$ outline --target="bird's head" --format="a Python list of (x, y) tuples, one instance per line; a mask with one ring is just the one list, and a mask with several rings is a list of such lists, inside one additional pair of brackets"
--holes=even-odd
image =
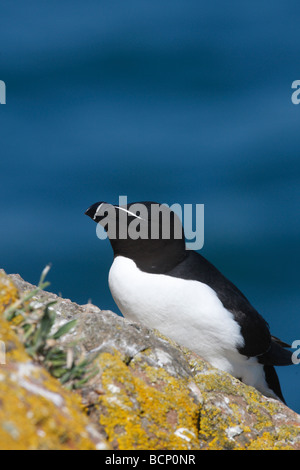
[(121, 255), (133, 259), (136, 263), (144, 266), (153, 271), (164, 266), (169, 269), (185, 256), (185, 244), (183, 228), (179, 218), (167, 205), (148, 201), (142, 202), (131, 203), (124, 205), (114, 205), (104, 202), (98, 202), (89, 207), (85, 213), (94, 221), (104, 227), (114, 251), (115, 256)]

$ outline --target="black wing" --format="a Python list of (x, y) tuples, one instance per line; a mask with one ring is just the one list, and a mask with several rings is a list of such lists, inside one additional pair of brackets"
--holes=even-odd
[(259, 360), (262, 364), (273, 365), (284, 365), (291, 364), (291, 353), (285, 349), (286, 345), (276, 338), (271, 336), (268, 324), (263, 318), (255, 309), (241, 291), (207, 260), (197, 252), (193, 251), (187, 251), (187, 255), (184, 261), (183, 261), (166, 274), (176, 277), (203, 282), (211, 287), (216, 293), (226, 309), (231, 312), (241, 328), (241, 333), (244, 339), (244, 346), (239, 348), (239, 352), (247, 357), (259, 356)]
[(292, 359), (293, 351), (289, 351), (289, 350), (285, 348), (291, 348), (291, 346), (283, 342), (277, 338), (272, 336), (271, 339), (271, 344), (269, 350), (260, 356), (258, 356), (258, 361), (262, 364), (269, 366), (279, 366), (292, 365), (293, 363)]

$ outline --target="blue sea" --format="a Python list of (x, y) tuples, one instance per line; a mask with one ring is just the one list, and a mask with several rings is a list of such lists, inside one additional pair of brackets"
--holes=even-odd
[[(255, 0), (251, 2), (182, 0), (160, 1), (126, 0), (44, 1), (30, 0), (26, 2), (5, 2), (1, 5), (0, 58), (0, 79), (6, 83), (6, 105), (0, 105), (1, 157), (0, 161), (1, 241), (1, 266), (9, 273), (18, 273), (29, 282), (37, 283), (42, 269), (51, 261), (52, 268), (48, 277), (53, 291), (82, 304), (91, 301), (102, 308), (118, 311), (108, 290), (107, 277), (112, 258), (110, 243), (96, 238), (96, 226), (83, 214), (87, 207), (98, 201), (117, 203), (120, 195), (126, 195), (129, 202), (149, 200), (173, 204), (205, 204), (205, 242), (201, 253), (239, 287), (269, 323), (272, 333), (288, 343), (300, 339), (299, 294), (300, 238), (300, 107), (292, 103), (292, 82), (300, 78), (299, 1), (277, 1)], [(300, 365), (278, 369), (284, 395), (290, 407), (300, 413)]]

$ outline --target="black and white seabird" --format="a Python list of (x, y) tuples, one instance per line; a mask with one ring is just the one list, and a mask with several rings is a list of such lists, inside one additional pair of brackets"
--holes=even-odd
[[(153, 239), (150, 232), (152, 207), (167, 207), (154, 202), (141, 202), (147, 209), (147, 220), (141, 214), (130, 209), (137, 203), (132, 203), (125, 206), (113, 206), (103, 202), (98, 202), (90, 207), (85, 213), (96, 222), (103, 225), (108, 234), (114, 253), (114, 260), (109, 272), (109, 286), (113, 297), (122, 314), (130, 320), (141, 323), (150, 328), (155, 328), (178, 343), (192, 350), (216, 367), (231, 374), (246, 384), (254, 387), (265, 395), (285, 402), (274, 366), (292, 365), (292, 357), (291, 346), (272, 336), (267, 323), (238, 288), (198, 252), (186, 249), (184, 233), (180, 220), (181, 237), (171, 228), (170, 234), (167, 238), (162, 235), (162, 218), (158, 219), (159, 236)], [(133, 223), (147, 223), (149, 236), (145, 238), (129, 237), (119, 236), (119, 230), (125, 215), (126, 230)], [(104, 205), (113, 207), (116, 218), (117, 229), (113, 237), (108, 230), (107, 217), (108, 212), (99, 214)], [(179, 220), (173, 212), (169, 210), (172, 222)]]

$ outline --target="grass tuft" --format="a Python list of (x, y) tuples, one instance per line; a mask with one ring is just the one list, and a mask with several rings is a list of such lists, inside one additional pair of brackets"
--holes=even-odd
[(66, 345), (68, 346), (63, 348), (59, 341), (71, 331), (77, 325), (77, 320), (72, 320), (66, 323), (53, 332), (57, 315), (54, 306), (57, 301), (51, 301), (44, 305), (40, 306), (31, 301), (38, 293), (50, 285), (45, 279), (50, 269), (50, 265), (45, 267), (42, 273), (37, 287), (26, 293), (12, 305), (4, 311), (4, 315), (7, 320), (13, 323), (13, 327), (23, 343), (27, 353), (32, 357), (34, 361), (44, 366), (50, 373), (69, 389), (77, 389), (81, 388), (100, 371), (94, 363), (97, 354), (91, 355), (87, 358), (82, 359), (81, 355), (76, 347), (79, 341)]

